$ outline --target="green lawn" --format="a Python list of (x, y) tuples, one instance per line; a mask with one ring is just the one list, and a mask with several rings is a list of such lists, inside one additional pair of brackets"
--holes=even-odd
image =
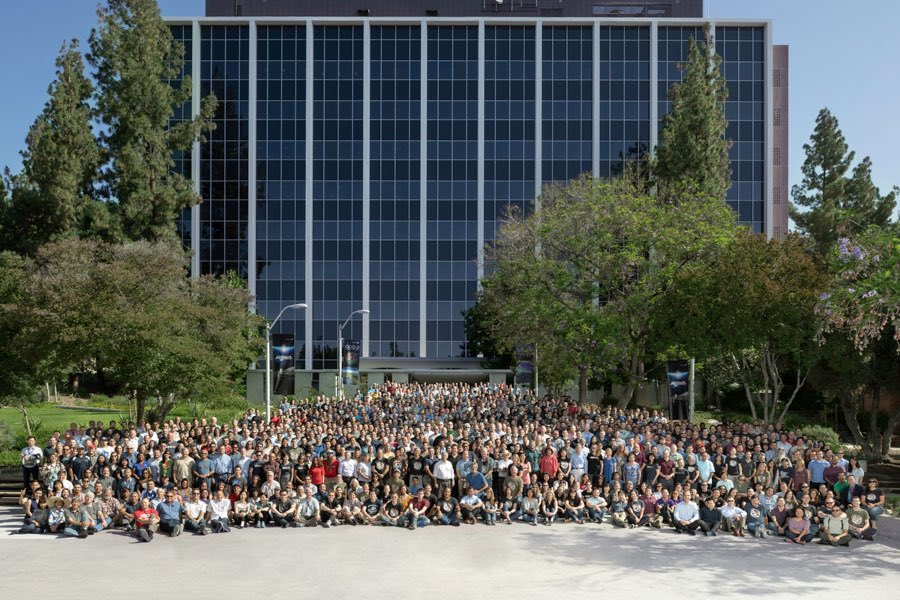
[[(38, 435), (39, 441), (42, 445), (54, 430), (67, 430), (73, 421), (81, 425), (86, 425), (90, 420), (101, 421), (105, 424), (112, 420), (118, 421), (124, 411), (112, 409), (92, 408), (78, 409), (66, 408), (55, 405), (44, 404), (30, 406), (27, 412), (32, 423), (40, 422), (41, 426)], [(16, 435), (22, 434), (25, 430), (20, 411), (14, 407), (0, 408), (0, 421), (7, 423), (13, 430)]]

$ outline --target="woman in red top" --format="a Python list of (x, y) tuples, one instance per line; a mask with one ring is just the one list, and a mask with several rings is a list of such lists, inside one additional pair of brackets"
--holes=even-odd
[(324, 483), (325, 479), (325, 471), (321, 457), (315, 457), (309, 470), (310, 482), (318, 488), (318, 487)]
[(544, 453), (539, 462), (539, 469), (542, 474), (546, 473), (552, 478), (554, 477), (559, 469), (559, 466), (557, 458), (554, 453), (552, 448), (548, 446), (545, 450)]

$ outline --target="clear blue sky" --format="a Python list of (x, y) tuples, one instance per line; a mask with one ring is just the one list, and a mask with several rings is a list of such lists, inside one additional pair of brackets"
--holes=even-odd
[[(896, 24), (900, 21), (900, 3), (896, 0), (868, 0), (856, 3), (832, 0), (707, 0), (710, 18), (771, 18), (774, 23), (774, 43), (790, 45), (790, 184), (798, 183), (803, 156), (802, 145), (808, 140), (818, 110), (825, 105), (839, 118), (844, 134), (858, 156), (872, 156), (875, 181), (883, 191), (900, 182), (900, 155), (895, 144), (900, 138), (900, 120), (895, 112), (900, 94), (900, 46), (897, 42)], [(11, 0), (0, 4), (0, 77), (6, 91), (0, 102), (0, 164), (19, 169), (19, 155), (28, 127), (40, 111), (53, 76), (55, 55), (65, 40), (76, 36), (84, 47), (95, 18), (96, 0)], [(204, 0), (159, 0), (163, 15), (176, 16), (203, 15)]]

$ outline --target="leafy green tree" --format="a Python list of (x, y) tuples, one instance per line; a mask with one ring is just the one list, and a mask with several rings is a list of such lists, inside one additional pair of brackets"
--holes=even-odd
[[(753, 417), (761, 416), (767, 423), (783, 420), (817, 358), (818, 346), (815, 341), (818, 324), (813, 310), (826, 282), (825, 275), (810, 256), (801, 240), (793, 236), (782, 242), (742, 230), (732, 241), (706, 260), (683, 269), (664, 302), (657, 305), (655, 329), (662, 340), (702, 360), (728, 358), (745, 393)], [(791, 395), (783, 402), (782, 393), (786, 387), (782, 377), (786, 370), (797, 374)]]
[(103, 128), (101, 140), (109, 161), (104, 173), (107, 194), (114, 204), (124, 237), (129, 240), (176, 240), (175, 223), (182, 210), (198, 202), (189, 180), (174, 170), (173, 152), (189, 150), (195, 139), (202, 139), (213, 126), (211, 119), (218, 105), (213, 95), (203, 99), (200, 116), (190, 121), (170, 123), (175, 109), (191, 97), (191, 81), (188, 76), (175, 86), (183, 64), (184, 46), (173, 40), (169, 27), (162, 19), (155, 0), (108, 0), (107, 5), (98, 9), (99, 23), (90, 36), (91, 54), (87, 57), (95, 71), (97, 112)]
[(495, 338), (490, 329), (489, 315), (483, 300), (479, 297), (473, 306), (463, 312), (464, 326), (467, 340), (466, 355), (472, 357), (480, 356), (484, 357), (484, 364), (496, 368), (507, 368), (513, 364), (513, 357), (511, 353), (501, 351)]
[(723, 201), (731, 184), (731, 168), (729, 153), (732, 143), (725, 135), (727, 123), (723, 106), (728, 96), (728, 88), (722, 72), (721, 59), (716, 52), (711, 27), (707, 24), (702, 43), (690, 38), (687, 62), (678, 66), (683, 72), (682, 82), (673, 84), (668, 92), (672, 108), (665, 118), (653, 170), (657, 180), (660, 195), (667, 198), (677, 195), (687, 181), (693, 181), (697, 193)]
[(803, 181), (792, 188), (791, 216), (800, 231), (812, 239), (817, 253), (822, 256), (827, 255), (840, 237), (862, 233), (869, 225), (886, 226), (896, 205), (897, 188), (883, 196), (871, 180), (871, 160), (866, 156), (851, 170), (856, 153), (849, 150), (836, 118), (826, 107), (817, 116), (815, 129), (808, 144), (804, 144), (806, 158), (802, 167)]
[[(891, 411), (883, 429), (879, 427), (878, 420), (882, 390), (900, 388), (900, 228), (896, 224), (886, 227), (873, 226), (853, 239), (840, 238), (827, 259), (832, 277), (828, 291), (820, 296), (816, 311), (824, 317), (821, 330), (824, 346), (823, 359), (815, 372), (814, 384), (823, 394), (839, 401), (847, 425), (856, 441), (871, 458), (883, 460), (887, 458), (892, 433), (900, 422), (900, 409)], [(865, 432), (859, 418), (866, 398), (871, 400), (869, 423)]]
[[(900, 389), (900, 358), (893, 328), (887, 327), (861, 350), (855, 347), (851, 336), (833, 332), (826, 337), (820, 352), (821, 357), (810, 373), (810, 382), (815, 389), (840, 406), (845, 422), (855, 442), (872, 461), (887, 460), (892, 434), (900, 422), (900, 409), (890, 411), (885, 422), (880, 425), (882, 390)], [(867, 407), (868, 419), (862, 418)]]
[(547, 187), (541, 197), (541, 210), (526, 218), (512, 214), (501, 227), (489, 257), (496, 263), (494, 273), (485, 280), (483, 296), (492, 332), (505, 351), (524, 343), (538, 346), (538, 368), (544, 360), (563, 360), (578, 377), (581, 401), (586, 399), (589, 378), (603, 374), (626, 387), (619, 406), (626, 406), (644, 377), (643, 366), (651, 340), (650, 316), (653, 306), (665, 297), (679, 270), (710, 253), (732, 235), (735, 216), (721, 200), (693, 193), (691, 202), (663, 203), (626, 178), (603, 182), (585, 176), (563, 185)]
[[(177, 401), (187, 397), (225, 392), (237, 374), (245, 372), (247, 367), (262, 351), (264, 342), (259, 333), (263, 321), (248, 311), (249, 295), (245, 288), (232, 285), (225, 279), (186, 277), (187, 257), (175, 244), (139, 242), (122, 245), (109, 245), (92, 241), (68, 240), (44, 246), (27, 268), (24, 297), (29, 300), (14, 308), (24, 326), (13, 341), (37, 372), (63, 376), (71, 372), (93, 371), (111, 388), (135, 398), (138, 420), (144, 418), (151, 403), (150, 417), (161, 418)], [(26, 343), (30, 340), (42, 340), (40, 344)]]
[(15, 307), (24, 301), (25, 260), (19, 255), (9, 251), (0, 253), (0, 341), (0, 374), (0, 405), (24, 401), (33, 395), (34, 388), (33, 369), (23, 359), (15, 344), (10, 342), (19, 336), (22, 327), (22, 321)]
[(87, 207), (95, 202), (93, 189), (99, 175), (100, 151), (92, 131), (90, 101), (93, 89), (91, 82), (84, 74), (84, 63), (76, 41), (63, 46), (56, 61), (56, 78), (48, 90), (49, 98), (42, 112), (31, 127), (26, 138), (26, 149), (22, 152), (23, 168), (19, 175), (7, 177), (12, 196), (2, 220), (3, 248), (32, 256), (38, 247), (50, 241), (82, 234), (89, 225), (89, 215), (95, 210)]

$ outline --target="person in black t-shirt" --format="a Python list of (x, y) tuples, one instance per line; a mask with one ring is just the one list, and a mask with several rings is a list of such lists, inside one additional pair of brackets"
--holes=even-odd
[(360, 514), (360, 522), (365, 525), (370, 525), (379, 523), (379, 519), (382, 509), (383, 503), (378, 498), (376, 493), (373, 489), (369, 494), (368, 499), (364, 502), (362, 510)]
[(457, 499), (452, 496), (451, 488), (443, 488), (441, 498), (435, 504), (435, 514), (436, 522), (445, 525), (460, 526), (460, 514), (459, 503)]
[(704, 505), (699, 512), (700, 522), (699, 520), (700, 529), (704, 532), (707, 537), (716, 536), (721, 524), (722, 518), (721, 511), (717, 508), (715, 499), (711, 497), (706, 499)]
[(402, 506), (399, 500), (399, 495), (394, 491), (391, 495), (389, 500), (383, 505), (379, 519), (382, 525), (389, 526), (398, 526), (402, 525), (401, 520), (403, 513)]

